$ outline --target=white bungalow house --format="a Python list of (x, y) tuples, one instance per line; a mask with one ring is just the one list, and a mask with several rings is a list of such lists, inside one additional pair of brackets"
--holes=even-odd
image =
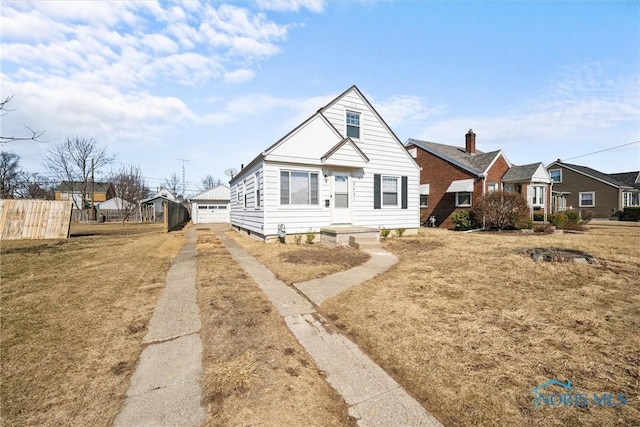
[(192, 204), (191, 214), (192, 220), (194, 224), (214, 223), (228, 223), (230, 220), (230, 210), (229, 206), (230, 198), (230, 190), (228, 186), (222, 184), (205, 191), (191, 198), (191, 206)]
[(387, 124), (356, 86), (352, 86), (260, 154), (237, 173), (231, 180), (231, 223), (234, 228), (267, 240), (277, 238), (279, 227), (285, 229), (287, 234), (297, 234), (309, 231), (321, 232), (329, 228), (359, 228), (376, 231), (381, 228), (396, 229), (403, 228), (409, 234), (419, 229), (419, 167)]

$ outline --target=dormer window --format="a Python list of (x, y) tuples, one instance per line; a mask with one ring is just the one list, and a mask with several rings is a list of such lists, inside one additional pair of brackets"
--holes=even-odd
[(360, 113), (350, 111), (346, 111), (346, 121), (347, 137), (358, 139), (360, 139)]

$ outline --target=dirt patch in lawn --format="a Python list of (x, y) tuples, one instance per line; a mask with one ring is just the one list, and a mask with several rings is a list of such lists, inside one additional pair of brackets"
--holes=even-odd
[(107, 224), (83, 225), (73, 224), (71, 239), (2, 242), (0, 284), (2, 314), (0, 395), (2, 424), (50, 426), (69, 425), (110, 425), (123, 403), (129, 380), (142, 349), (141, 342), (156, 302), (163, 288), (166, 273), (184, 241), (184, 233), (165, 234), (161, 224)]
[(355, 426), (355, 421), (348, 416), (346, 404), (326, 382), (322, 374), (291, 333), (282, 319), (252, 279), (245, 274), (221, 243), (210, 231), (198, 230), (197, 257), (197, 274), (198, 300), (202, 323), (201, 335), (203, 343), (203, 403), (207, 416), (206, 425), (317, 426)]
[[(400, 262), (390, 271), (323, 304), (320, 309), (362, 347), (446, 425), (636, 425), (640, 424), (640, 258), (640, 227), (600, 227), (579, 235), (561, 235), (471, 234), (429, 229), (422, 230), (418, 240), (391, 239), (385, 247), (399, 256)], [(533, 389), (551, 379), (572, 383), (572, 393), (585, 393), (590, 401), (587, 407), (543, 405), (535, 409)], [(535, 247), (573, 248), (591, 254), (601, 261), (599, 265), (536, 262), (524, 253)], [(593, 399), (593, 393), (612, 393), (611, 406), (601, 405)], [(554, 385), (543, 391), (563, 394), (565, 389)], [(618, 392), (626, 396), (626, 406), (618, 398)]]
[(370, 255), (354, 248), (341, 246), (337, 247), (319, 244), (265, 243), (248, 237), (233, 231), (229, 230), (227, 235), (260, 261), (269, 267), (280, 280), (288, 284), (297, 283), (322, 277), (360, 265), (369, 259)]

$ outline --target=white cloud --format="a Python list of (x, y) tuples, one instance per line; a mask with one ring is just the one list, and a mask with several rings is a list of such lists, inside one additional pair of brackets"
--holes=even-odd
[(224, 77), (225, 81), (232, 83), (242, 83), (250, 80), (254, 78), (255, 73), (253, 71), (245, 69), (239, 69), (225, 73)]
[(261, 9), (282, 12), (296, 12), (302, 9), (306, 9), (311, 12), (318, 13), (324, 12), (326, 5), (326, 1), (322, 0), (256, 0), (257, 4)]

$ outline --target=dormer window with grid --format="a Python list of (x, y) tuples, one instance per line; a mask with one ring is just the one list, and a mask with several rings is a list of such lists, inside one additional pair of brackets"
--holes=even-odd
[(360, 139), (360, 113), (350, 111), (346, 111), (346, 121), (347, 137), (358, 139)]

